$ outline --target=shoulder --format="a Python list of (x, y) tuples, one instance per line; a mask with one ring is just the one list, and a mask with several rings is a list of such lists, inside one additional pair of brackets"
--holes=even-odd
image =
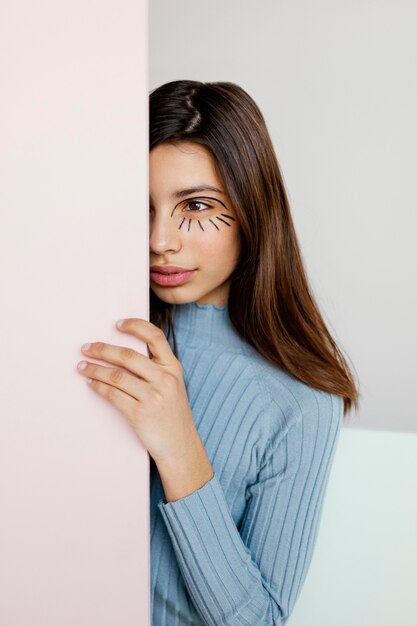
[(336, 439), (342, 424), (343, 408), (343, 398), (335, 394), (317, 389), (301, 381), (269, 361), (253, 349), (245, 357), (251, 361), (246, 373), (256, 380), (260, 395), (263, 397), (265, 418), (267, 419), (270, 442), (280, 440), (290, 431), (301, 434), (305, 442), (313, 444), (317, 437), (324, 438)]
[(248, 344), (243, 342), (236, 350), (226, 348), (217, 352), (216, 357), (217, 366), (223, 362), (229, 366), (233, 365), (233, 369), (239, 373), (240, 382), (256, 391), (256, 395), (261, 398), (265, 411), (276, 415), (276, 419), (284, 419), (287, 429), (306, 418), (312, 421), (320, 419), (338, 422), (342, 415), (343, 401), (341, 396), (320, 390), (309, 385), (296, 378), (291, 374), (269, 361)]
[(269, 361), (247, 343), (242, 340), (231, 345), (210, 344), (203, 352), (189, 346), (183, 349), (184, 355), (185, 377), (190, 393), (190, 399), (194, 402), (194, 396), (216, 405), (239, 407), (239, 411), (244, 413), (245, 419), (254, 420), (262, 432), (262, 441), (263, 455), (267, 455), (285, 439), (285, 444), (293, 447), (302, 446), (305, 454), (309, 446), (314, 446), (317, 439), (329, 441), (335, 438), (340, 427), (343, 403), (341, 397), (309, 386)]

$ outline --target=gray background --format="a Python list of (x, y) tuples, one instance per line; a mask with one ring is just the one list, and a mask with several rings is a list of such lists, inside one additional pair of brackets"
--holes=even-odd
[(416, 309), (416, 205), (417, 137), (415, 115), (417, 108), (416, 70), (417, 50), (417, 3), (409, 1), (369, 3), (351, 1), (262, 1), (237, 0), (202, 2), (191, 0), (152, 0), (149, 7), (150, 89), (173, 79), (192, 79), (206, 81), (228, 80), (244, 87), (260, 106), (271, 134), (284, 177), (310, 282), (329, 328), (360, 380), (361, 404), (358, 414), (352, 413), (348, 427), (400, 431), (417, 431), (415, 401)]

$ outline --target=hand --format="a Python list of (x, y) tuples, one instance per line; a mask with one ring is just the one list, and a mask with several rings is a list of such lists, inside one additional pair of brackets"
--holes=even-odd
[(143, 319), (125, 319), (119, 329), (123, 332), (127, 332), (144, 341), (148, 346), (152, 356), (148, 357), (129, 348), (112, 345), (100, 342), (92, 343), (88, 350), (81, 349), (86, 355), (118, 365), (125, 369), (103, 366), (86, 361), (87, 367), (78, 371), (92, 379), (91, 387), (118, 408), (127, 418), (143, 445), (157, 463), (174, 462), (187, 456), (190, 448), (195, 445), (198, 434), (189, 404), (183, 377), (181, 364), (173, 353), (162, 329)]

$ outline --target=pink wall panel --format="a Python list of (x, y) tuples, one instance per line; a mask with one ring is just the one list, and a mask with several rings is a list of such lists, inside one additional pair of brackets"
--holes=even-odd
[(145, 0), (118, 2), (108, 0), (75, 2), (7, 0), (2, 2), (0, 24), (0, 207), (1, 211), (0, 318), (1, 365), (0, 444), (0, 625), (11, 626), (146, 626), (149, 622), (149, 548), (148, 455), (122, 413), (88, 386), (76, 369), (84, 342), (101, 341), (130, 347), (147, 355), (143, 342), (116, 329), (115, 321), (126, 316), (148, 319), (147, 132), (147, 8)]

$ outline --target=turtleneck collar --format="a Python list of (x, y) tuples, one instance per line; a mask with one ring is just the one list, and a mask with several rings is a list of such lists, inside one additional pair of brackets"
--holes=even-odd
[(208, 345), (219, 344), (229, 347), (233, 345), (242, 347), (243, 341), (234, 328), (229, 318), (228, 305), (220, 306), (213, 304), (199, 304), (196, 302), (181, 304), (174, 304), (172, 310), (174, 324), (174, 328), (178, 342), (184, 346), (193, 347), (210, 346)]

